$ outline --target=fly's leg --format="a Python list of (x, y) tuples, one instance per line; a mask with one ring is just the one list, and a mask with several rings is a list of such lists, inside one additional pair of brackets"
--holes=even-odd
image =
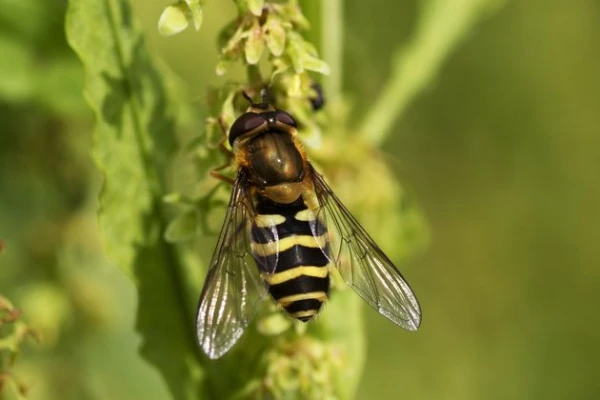
[(218, 144), (220, 150), (229, 158), (233, 158), (234, 155), (233, 152), (226, 147), (225, 144), (228, 138), (227, 132), (227, 128), (224, 121), (222, 117), (219, 117), (217, 121), (220, 127), (223, 134), (221, 139)]
[(218, 171), (225, 168), (229, 166), (229, 164), (226, 164), (226, 165), (216, 168), (210, 171), (210, 175), (214, 178), (215, 178), (229, 184), (233, 186), (234, 182), (234, 180), (224, 175), (219, 172)]
[[(223, 134), (222, 137), (217, 144), (218, 149), (230, 160), (233, 159), (234, 155), (232, 151), (227, 148), (225, 144), (228, 138), (227, 135), (227, 129), (222, 117), (218, 117), (217, 121)], [(220, 173), (219, 171), (231, 166), (231, 162), (229, 160), (228, 162), (210, 171), (210, 174), (212, 177), (232, 185), (234, 184), (234, 180)]]

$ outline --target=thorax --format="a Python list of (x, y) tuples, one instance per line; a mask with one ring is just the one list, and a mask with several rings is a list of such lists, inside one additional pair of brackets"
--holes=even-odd
[(279, 203), (290, 203), (299, 198), (301, 187), (301, 183), (305, 175), (305, 161), (293, 138), (286, 133), (268, 131), (255, 136), (245, 143), (243, 166), (248, 170), (250, 180), (259, 190), (261, 194)]

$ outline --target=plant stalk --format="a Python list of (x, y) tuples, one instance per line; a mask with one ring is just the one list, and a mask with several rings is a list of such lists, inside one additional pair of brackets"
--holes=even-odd
[(321, 0), (321, 29), (322, 35), (320, 39), (322, 50), (323, 59), (327, 62), (331, 69), (331, 73), (324, 81), (324, 88), (326, 96), (333, 101), (340, 98), (342, 89), (343, 75), (343, 25), (344, 21), (343, 8), (343, 0)]

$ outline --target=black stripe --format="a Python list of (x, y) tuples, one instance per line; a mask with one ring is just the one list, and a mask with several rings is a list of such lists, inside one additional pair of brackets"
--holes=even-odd
[[(329, 261), (326, 254), (329, 254), (329, 245), (327, 245), (323, 251), (321, 248), (314, 248), (295, 245), (290, 248), (278, 254), (278, 261), (274, 273), (281, 272), (299, 266), (304, 265), (321, 267), (327, 265)], [(275, 264), (276, 254), (275, 254), (264, 257), (254, 255), (254, 258), (260, 270), (263, 265), (271, 266)]]
[[(313, 222), (295, 220), (293, 217), (286, 217), (286, 221), (271, 228), (259, 227), (254, 224), (252, 224), (251, 236), (253, 241), (259, 243), (269, 243), (275, 241), (275, 238), (281, 239), (295, 235), (320, 236), (327, 232), (326, 227), (320, 222), (315, 223)], [(314, 224), (313, 228), (311, 229), (311, 224)], [(315, 230), (315, 235), (313, 235), (313, 229)]]
[[(286, 221), (276, 226), (277, 236), (280, 239), (293, 235), (313, 235), (313, 229), (316, 236), (320, 236), (327, 232), (325, 225), (318, 220), (312, 221), (299, 221), (295, 219), (295, 215), (299, 212), (308, 209), (301, 198), (290, 204), (280, 204), (263, 197), (258, 197), (256, 206), (257, 214), (262, 215), (276, 214), (284, 217)], [(251, 236), (254, 241), (258, 243), (266, 243), (274, 241), (276, 236), (271, 228), (266, 228), (258, 227), (252, 223), (252, 229)], [(313, 227), (311, 230), (311, 223)]]
[(283, 204), (275, 202), (267, 198), (258, 196), (257, 200), (256, 209), (258, 214), (278, 214), (286, 216), (294, 216), (298, 212), (307, 209), (307, 207), (304, 203), (302, 197), (299, 197), (295, 202), (288, 204)]
[(329, 276), (323, 278), (301, 275), (301, 276), (279, 284), (269, 286), (269, 291), (275, 300), (288, 296), (305, 293), (320, 291), (327, 293), (329, 292)]
[(301, 311), (316, 310), (316, 311), (320, 310), (321, 306), (322, 306), (322, 302), (312, 299), (302, 300), (296, 301), (285, 307), (285, 310), (290, 314)]

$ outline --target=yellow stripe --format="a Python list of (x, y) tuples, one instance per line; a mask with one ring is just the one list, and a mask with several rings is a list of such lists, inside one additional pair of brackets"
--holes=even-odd
[(299, 311), (291, 314), (292, 317), (297, 318), (307, 317), (316, 315), (319, 312), (316, 310), (306, 310), (304, 311)]
[(303, 293), (287, 296), (277, 300), (277, 301), (283, 308), (294, 302), (302, 300), (311, 299), (317, 300), (322, 302), (327, 300), (327, 294), (322, 291), (317, 291), (315, 292)]
[(297, 212), (294, 217), (294, 219), (298, 221), (307, 222), (312, 223), (318, 219), (318, 221), (323, 227), (326, 226), (326, 225), (323, 214), (318, 214), (313, 211), (309, 209), (308, 209)]
[(326, 246), (328, 238), (326, 234), (317, 237), (306, 235), (300, 235), (290, 236), (280, 240), (267, 243), (257, 243), (253, 241), (251, 243), (251, 247), (254, 255), (263, 257), (282, 252), (296, 245), (312, 248), (323, 248)]
[(275, 226), (283, 223), (287, 220), (284, 216), (276, 214), (262, 214), (255, 217), (254, 222), (256, 226), (262, 228)]
[(315, 214), (312, 210), (306, 209), (296, 213), (294, 218), (299, 221), (312, 221), (316, 219), (316, 215)]
[(305, 204), (310, 210), (318, 210), (321, 206), (319, 203), (314, 187), (310, 188), (308, 188), (302, 192), (302, 196)]
[(327, 266), (320, 267), (310, 266), (299, 266), (294, 268), (284, 271), (270, 275), (271, 274), (263, 274), (263, 279), (270, 285), (274, 285), (288, 281), (303, 275), (314, 277), (323, 278), (328, 277), (329, 271)]

